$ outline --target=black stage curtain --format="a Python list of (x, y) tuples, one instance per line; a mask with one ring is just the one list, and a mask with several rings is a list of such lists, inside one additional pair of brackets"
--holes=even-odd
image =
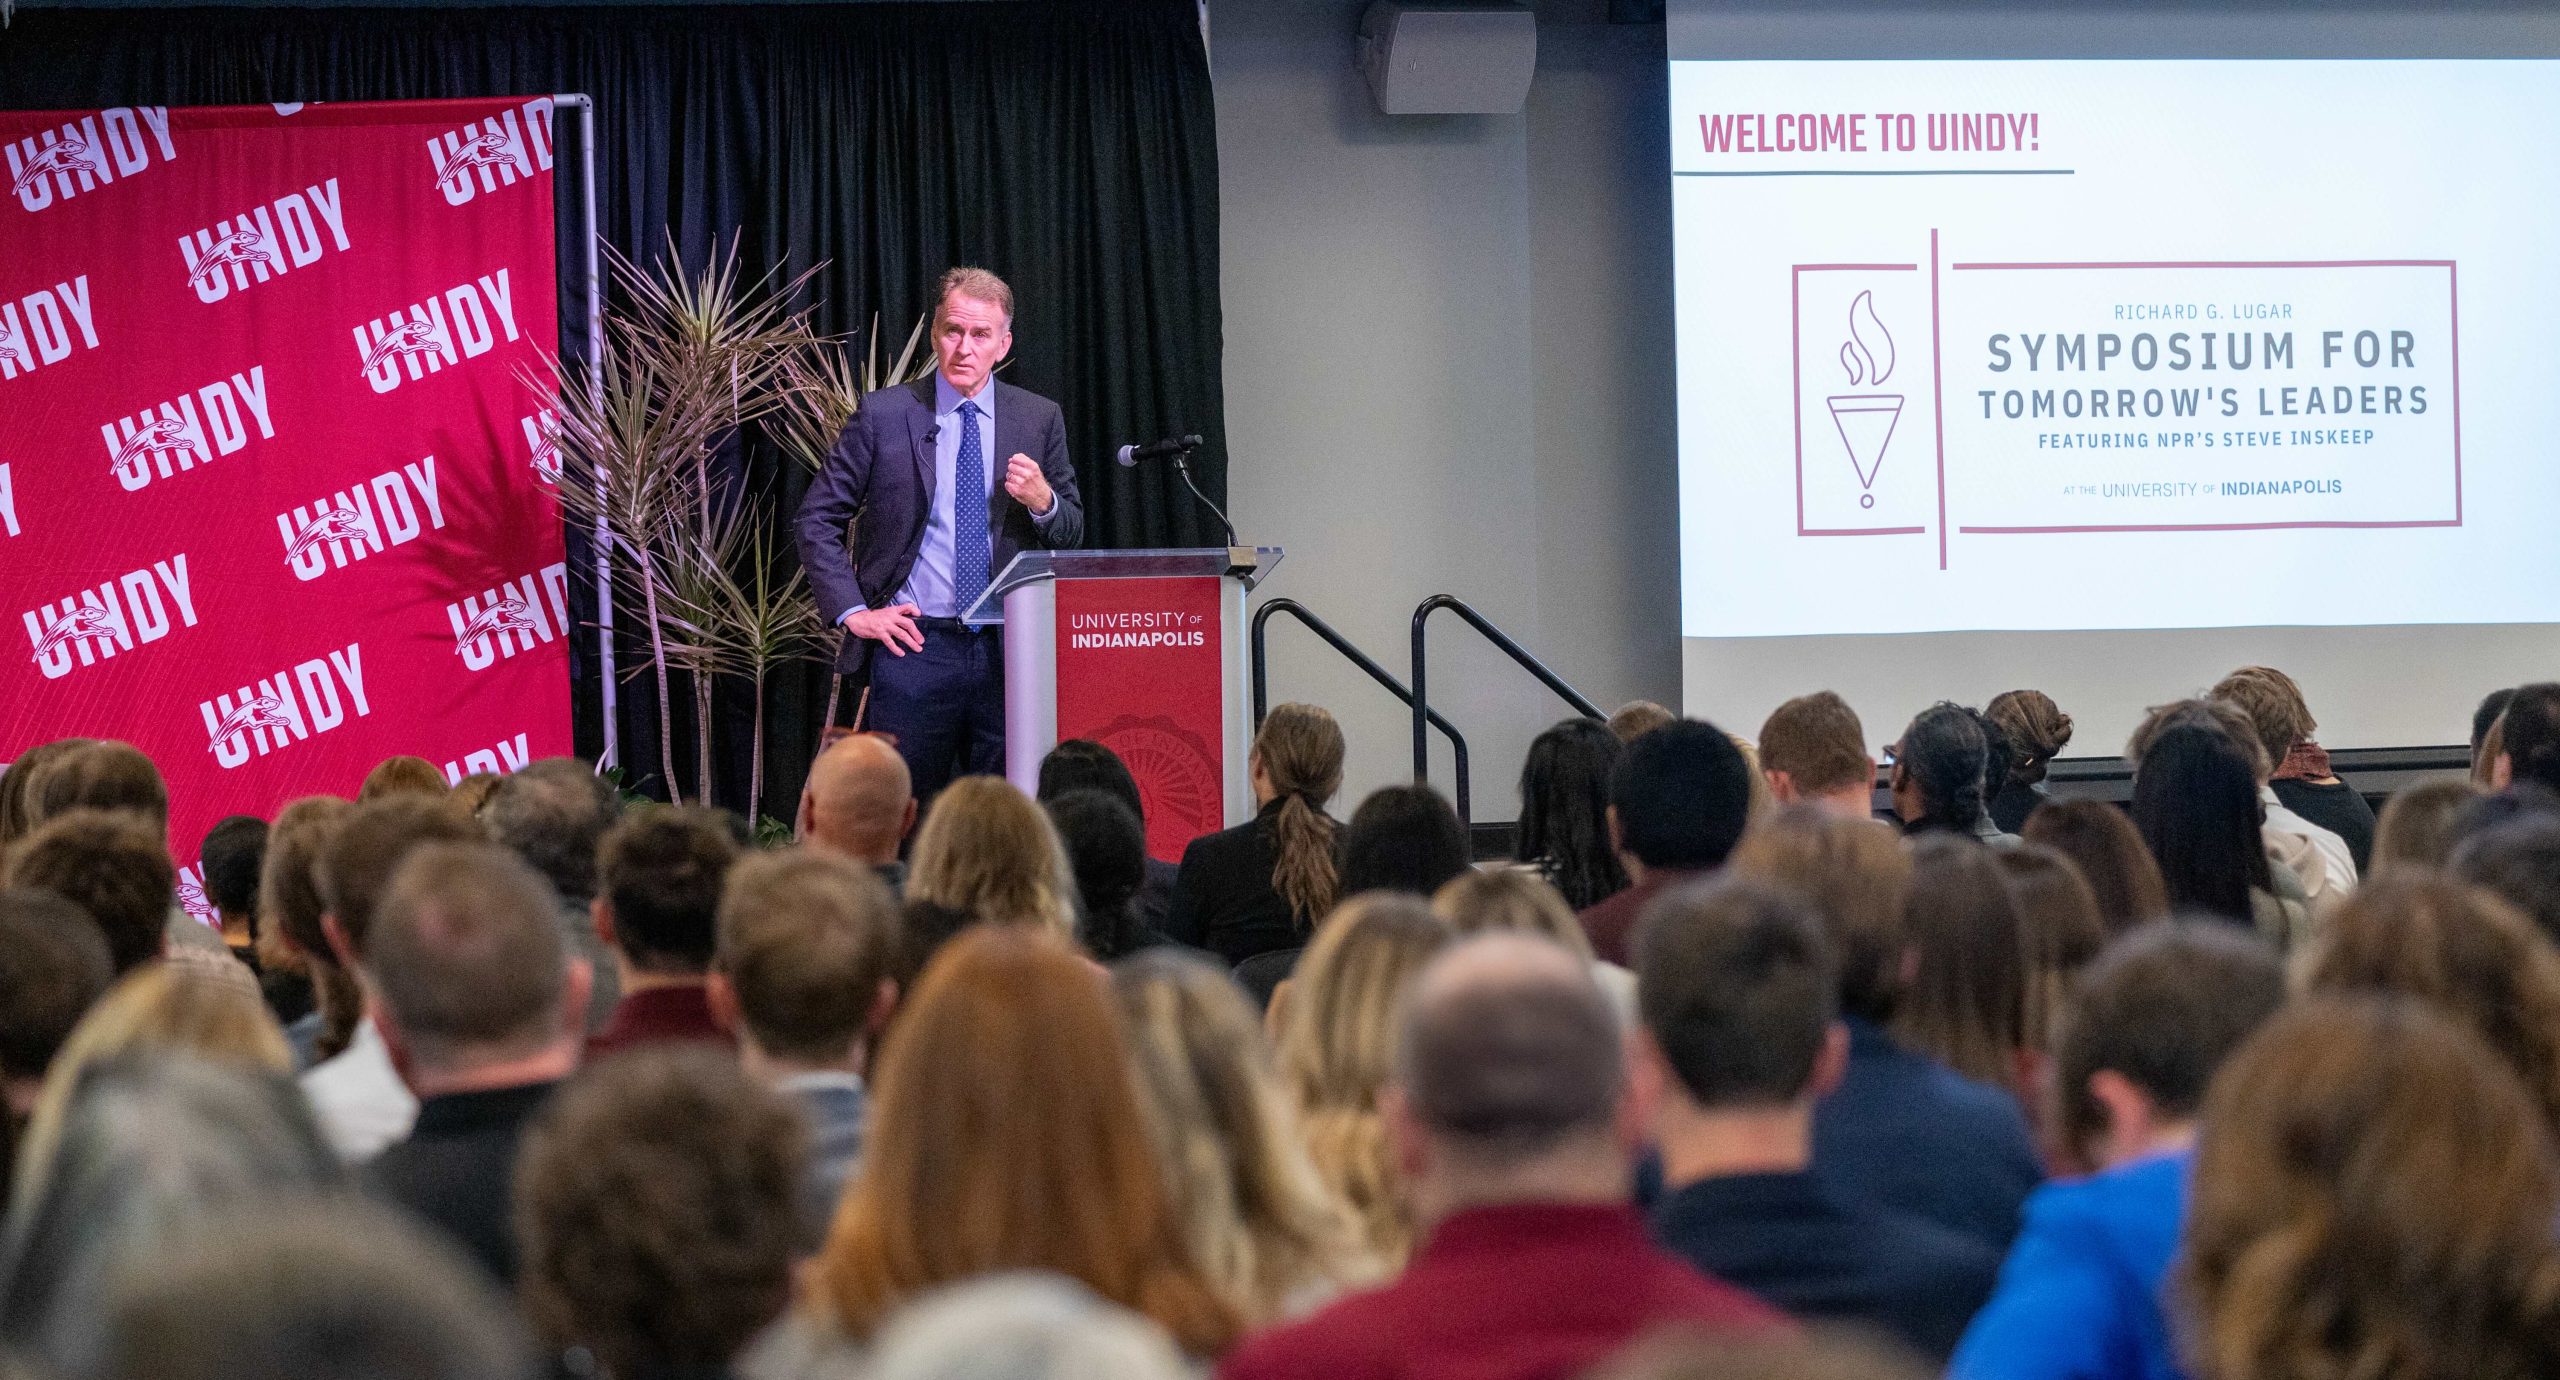
[[(1088, 515), (1090, 546), (1220, 545), (1224, 537), (1162, 466), (1121, 469), (1108, 456), (1120, 444), (1190, 430), (1207, 438), (1194, 472), (1213, 498), (1225, 493), (1215, 124), (1205, 51), (1193, 0), (985, 0), (979, 3), (517, 8), (21, 9), (0, 35), (0, 107), (28, 109), (583, 93), (595, 99), (599, 227), (608, 244), (644, 262), (669, 242), (694, 265), (736, 236), (749, 274), (826, 264), (813, 283), (816, 325), (829, 333), (867, 330), (875, 315), (893, 352), (947, 265), (973, 262), (1004, 274), (1018, 295), (1014, 358), (1004, 377), (1062, 404)], [(829, 673), (814, 666), (769, 687), (763, 812), (788, 819), (821, 725)], [(633, 785), (663, 796), (654, 687), (646, 676), (620, 684), (620, 758)], [(718, 803), (743, 811), (751, 731), (744, 694), (727, 692), (713, 738), (726, 786)], [(798, 468), (752, 447), (740, 460), (749, 489), (786, 520), (807, 485)], [(578, 657), (581, 746), (599, 744), (601, 696), (590, 657)], [(689, 794), (694, 732), (679, 676), (675, 755)], [(620, 666), (644, 665), (645, 643), (621, 637)]]

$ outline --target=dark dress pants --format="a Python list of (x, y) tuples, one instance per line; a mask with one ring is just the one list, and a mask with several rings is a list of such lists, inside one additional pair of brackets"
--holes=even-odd
[(1002, 774), (1004, 767), (1004, 674), (1001, 626), (972, 631), (955, 619), (919, 618), (924, 648), (896, 657), (885, 646), (875, 647), (869, 660), (871, 694), (865, 727), (892, 736), (911, 773), (913, 795), (926, 803), (956, 776), (972, 774)]

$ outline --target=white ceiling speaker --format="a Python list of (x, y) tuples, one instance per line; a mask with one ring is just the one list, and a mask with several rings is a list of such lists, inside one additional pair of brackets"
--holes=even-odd
[(1533, 11), (1521, 4), (1435, 4), (1374, 0), (1362, 14), (1356, 41), (1356, 61), (1384, 114), (1517, 114), (1523, 108), (1536, 64), (1536, 23)]

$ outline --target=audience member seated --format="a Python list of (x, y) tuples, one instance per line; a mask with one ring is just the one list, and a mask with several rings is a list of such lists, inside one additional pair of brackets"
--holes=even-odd
[(2455, 1378), (2560, 1375), (2560, 1247), (2551, 1225), (2560, 1212), (2560, 1182), (2531, 1099), (2478, 1039), (2407, 1000), (2318, 998), (2299, 1002), (2277, 1016), (2231, 1060), (2205, 1103), (2179, 1288), (2194, 1314), (2183, 1334), (2199, 1375), (2214, 1377), (2382, 1376)]
[(2025, 842), (2045, 846), (2070, 861), (2093, 893), (2103, 934), (2110, 938), (2171, 914), (2164, 878), (2140, 832), (2125, 811), (2097, 800), (2049, 800), (2031, 816), (2022, 837)]
[(2504, 790), (2509, 783), (2507, 778), (2513, 767), (2504, 750), (2505, 717), (2502, 711), (2490, 724), (2474, 753), (2469, 779), (2479, 789), (2485, 792)]
[(1466, 831), (1447, 800), (1425, 784), (1382, 787), (1364, 799), (1343, 832), (1339, 892), (1345, 899), (1369, 891), (1395, 891), (1427, 898), (1442, 885), (1471, 868), (1471, 850)]
[[(77, 905), (92, 918), (107, 941), (115, 972), (122, 975), (161, 955), (170, 947), (176, 878), (162, 828), (131, 811), (77, 808), (51, 816), (11, 848), (1, 872), (10, 886), (47, 890)], [(190, 920), (183, 922), (209, 935), (211, 930)]]
[(517, 1240), (511, 1206), (519, 1148), (527, 1126), (578, 1062), (588, 979), (584, 967), (567, 958), (548, 886), (514, 854), (489, 843), (431, 843), (412, 849), (381, 894), (368, 947), (368, 971), (376, 1002), (375, 1019), (395, 1065), (420, 1104), (413, 1131), (373, 1161), (366, 1176), (373, 1192), (447, 1232), (497, 1280), (512, 1287), (517, 1275)]
[(1989, 1291), (1999, 1255), (1988, 1243), (1845, 1193), (1811, 1172), (1814, 1103), (1840, 1081), (1847, 1059), (1848, 1034), (1834, 1019), (1838, 981), (1830, 945), (1808, 905), (1763, 882), (1730, 880), (1665, 896), (1650, 910), (1638, 943), (1641, 1028), (1635, 1047), (1636, 1081), (1656, 1107), (1654, 1124), (1668, 1192), (1651, 1215), (1655, 1239), (1702, 1270), (1806, 1319), (1859, 1324), (1888, 1332), (1920, 1354), (1942, 1362)]
[(908, 1000), (880, 1062), (864, 1163), (836, 1216), (824, 1250), (803, 1275), (802, 1351), (822, 1355), (839, 1346), (862, 1347), (901, 1307), (943, 1285), (1001, 1270), (1044, 1269), (1063, 1274), (1160, 1324), (1192, 1358), (1215, 1358), (1232, 1345), (1242, 1321), (1189, 1251), (1153, 1147), (1118, 1011), (1082, 956), (1056, 935), (1033, 929), (981, 925), (952, 940)]
[(1751, 771), (1727, 734), (1710, 724), (1688, 719), (1667, 724), (1635, 738), (1613, 773), (1608, 818), (1611, 838), (1633, 882), (1627, 889), (1579, 914), (1592, 950), (1599, 958), (1624, 967), (1630, 963), (1634, 929), (1645, 907), (1661, 891), (1721, 866), (1749, 824)]
[(2560, 683), (2543, 682), (2518, 687), (2500, 718), (2501, 744), (2495, 760), (2495, 789), (2530, 783), (2547, 790), (2560, 791)]
[(487, 801), (506, 777), (498, 773), (483, 771), (467, 774), (453, 784), (449, 793), (449, 801), (457, 811), (469, 817), (480, 818)]
[(2294, 976), (2303, 992), (2378, 992), (2414, 998), (2479, 1036), (2512, 1067), (2554, 1133), (2560, 1135), (2560, 951), (2520, 912), (2490, 892), (2434, 875), (2416, 874), (2368, 886), (2331, 915)]
[(356, 800), (359, 805), (398, 795), (414, 795), (440, 799), (449, 795), (449, 788), (440, 771), (426, 759), (412, 755), (397, 755), (385, 759), (374, 767), (362, 781)]
[(480, 838), (475, 825), (456, 814), (440, 799), (413, 793), (398, 793), (348, 810), (330, 833), (316, 871), (325, 912), (321, 923), (328, 951), (361, 990), (363, 1013), (344, 1049), (301, 1075), (301, 1086), (326, 1134), (351, 1166), (364, 1163), (409, 1134), (418, 1114), (417, 1098), (395, 1067), (373, 1012), (380, 999), (369, 964), (369, 941), (378, 905), (400, 863), (415, 849), (431, 842), (468, 842)]
[(1991, 1298), (1967, 1332), (1949, 1371), (1956, 1380), (2052, 1380), (2171, 1380), (2179, 1374), (2172, 1321), (2163, 1311), (2169, 1271), (2180, 1240), (2200, 1107), (2217, 1070), (2284, 1000), (2284, 978), (2274, 953), (2261, 941), (2215, 921), (2156, 921), (2114, 942), (2091, 967), (2056, 1048), (2056, 1120), (2073, 1162), (2095, 1172), (2038, 1189)]
[(1866, 748), (1863, 726), (1852, 708), (1836, 693), (1825, 690), (1787, 700), (1772, 712), (1761, 728), (1758, 748), (1761, 772), (1777, 805), (1809, 804), (1846, 818), (1864, 820), (1874, 817), (1875, 761)]
[(1984, 786), (1989, 764), (1989, 746), (1976, 712), (1944, 701), (1916, 715), (1889, 753), (1889, 786), (1894, 811), (1906, 834), (1949, 832), (1989, 843), (2007, 842), (2011, 837), (1998, 829), (1984, 809)]
[(1262, 953), (1292, 950), (1305, 945), (1317, 922), (1331, 912), (1339, 894), (1339, 826), (1323, 809), (1341, 785), (1345, 749), (1343, 735), (1331, 715), (1315, 705), (1285, 704), (1272, 708), (1258, 732), (1247, 761), (1259, 810), (1254, 820), (1192, 841), (1184, 852), (1165, 929), (1168, 939), (1212, 952), (1233, 966)]
[(1606, 725), (1622, 744), (1629, 744), (1658, 728), (1679, 721), (1679, 716), (1661, 704), (1648, 700), (1640, 700), (1627, 703), (1611, 713)]
[(2513, 687), (2490, 691), (2476, 707), (2471, 722), (2469, 746), (2476, 777), (2484, 762), (2484, 749), (2487, 745), (2491, 729), (2498, 724), (2515, 692)]
[(1531, 874), (1515, 870), (1471, 870), (1443, 885), (1432, 897), (1432, 909), (1457, 935), (1505, 931), (1534, 933), (1566, 948), (1592, 964), (1594, 977), (1626, 1023), (1632, 1026), (1635, 1016), (1635, 980), (1631, 970), (1595, 958), (1580, 923), (1557, 889)]
[(1225, 1380), (1320, 1376), (1338, 1380), (1459, 1373), (1495, 1380), (1574, 1375), (1654, 1327), (1683, 1320), (1744, 1330), (1772, 1326), (1778, 1317), (1742, 1292), (1707, 1280), (1647, 1241), (1629, 1200), (1633, 1161), (1650, 1109), (1627, 1087), (1620, 1024), (1580, 958), (1531, 935), (1499, 934), (1460, 941), (1422, 970), (1397, 1024), (1393, 1094), (1386, 1103), (1396, 1158), (1426, 1239), (1398, 1280), (1249, 1341), (1220, 1367)]
[[(1072, 790), (1100, 790), (1120, 800), (1141, 822), (1142, 837), (1146, 826), (1146, 807), (1134, 778), (1123, 760), (1109, 747), (1088, 739), (1071, 739), (1060, 743), (1042, 759), (1034, 797), (1044, 806)], [(1161, 934), (1168, 914), (1179, 869), (1176, 863), (1144, 855), (1144, 881), (1134, 900), (1135, 915), (1147, 932)]]
[(42, 1090), (46, 1074), (71, 1032), (107, 988), (114, 972), (104, 937), (81, 908), (51, 893), (32, 889), (0, 890), (0, 1210), (5, 1210), (20, 1136)]
[(1737, 848), (1730, 873), (1792, 890), (1811, 904), (1826, 930), (1839, 965), (1839, 1013), (1848, 1034), (1848, 1062), (1838, 1085), (1816, 1103), (1813, 1169), (1845, 1194), (1933, 1221), (2003, 1251), (2016, 1232), (2021, 1202), (2043, 1176), (2020, 1105), (2007, 1091), (1966, 1078), (1901, 1045), (1888, 1033), (1914, 960), (1903, 917), (1913, 871), (1910, 856), (1891, 828), (1798, 807), (1780, 813)]
[(254, 816), (232, 815), (220, 820), (203, 836), (198, 854), (203, 876), (204, 901), (215, 910), (222, 939), (235, 958), (258, 972), (256, 894), (268, 829), (264, 821)]
[(791, 1104), (712, 1051), (677, 1047), (638, 1051), (600, 1066), (563, 1090), (524, 1140), (517, 1192), (525, 1314), (551, 1352), (617, 1380), (709, 1380), (730, 1375), (737, 1355), (788, 1307), (808, 1137)]
[(2308, 935), (2308, 902), (2277, 894), (2277, 877), (2292, 879), (2293, 872), (2272, 862), (2259, 822), (2262, 809), (2251, 761), (2257, 753), (2203, 715), (2172, 719), (2140, 741), (2130, 816), (2160, 868), (2170, 903), (2181, 911), (2198, 911), (2254, 928), (2281, 948), (2289, 949)]
[(2002, 780), (1988, 784), (1990, 797), (1985, 806), (1996, 828), (2013, 835), (2021, 832), (2028, 817), (2051, 798), (2044, 785), (2051, 761), (2072, 740), (2073, 720), (2044, 692), (2024, 688), (1996, 695), (1985, 707), (1982, 714), (2004, 734), (2010, 747), (2010, 761)]
[[(2329, 773), (2326, 752), (2308, 738), (2312, 725), (2306, 704), (2291, 679), (2269, 668), (2253, 667), (2232, 673), (2212, 689), (2210, 699), (2240, 711), (2267, 769), (2257, 788), (2263, 811), (2262, 827), (2271, 843), (2284, 848), (2283, 840), (2296, 836), (2320, 858), (2317, 868), (2297, 865), (2310, 900), (2324, 909), (2353, 889), (2370, 854), (2374, 819), (2361, 794)], [(2339, 830), (2294, 809), (2290, 800), (2301, 799), (2324, 816), (2348, 827)], [(2298, 774), (2288, 781), (2283, 775), (2288, 769)]]
[(641, 811), (617, 825), (603, 840), (599, 865), (600, 892), (592, 908), (596, 935), (615, 956), (621, 998), (605, 1027), (587, 1038), (587, 1057), (594, 1058), (642, 1045), (672, 1042), (734, 1043), (713, 1016), (704, 988), (716, 945), (716, 917), (727, 873), (740, 852), (724, 820), (709, 810), (684, 806)]
[(1311, 1160), (1328, 1192), (1352, 1212), (1362, 1250), (1390, 1272), (1401, 1267), (1413, 1239), (1410, 1203), (1399, 1187), (1379, 1101), (1390, 1076), (1397, 1004), (1416, 973), (1452, 935), (1420, 899), (1391, 892), (1352, 898), (1327, 919), (1299, 967), (1270, 1008), (1279, 1076), (1295, 1109)]
[(1738, 734), (1727, 734), (1743, 759), (1750, 793), (1746, 813), (1746, 829), (1756, 825), (1774, 812), (1778, 805), (1762, 767), (1758, 750), (1752, 741)]
[(165, 832), (169, 814), (169, 800), (164, 779), (147, 756), (127, 742), (111, 740), (85, 740), (51, 760), (29, 786), (32, 792), (32, 823), (38, 824), (74, 809), (128, 810), (142, 817)]
[(851, 734), (832, 744), (813, 761), (799, 804), (796, 833), (803, 842), (841, 855), (873, 869), (896, 894), (906, 883), (906, 866), (898, 855), (917, 822), (918, 810), (907, 765), (890, 741), (876, 734)]
[(897, 1313), (883, 1329), (865, 1380), (1197, 1380), (1161, 1328), (1127, 1309), (1099, 1298), (1088, 1288), (1056, 1274), (1015, 1271), (993, 1274), (935, 1291)]
[[(4, 1246), (0, 1244), (0, 1353), (50, 1376), (95, 1376), (112, 1338), (102, 1323), (105, 1302), (118, 1282), (153, 1275), (170, 1247), (197, 1240), (209, 1217), (235, 1207), (260, 1212), (338, 1184), (341, 1170), (289, 1081), (213, 1063), (171, 1049), (140, 1048), (85, 1068), (67, 1087), (63, 1113), (53, 1134), (26, 1144)], [(235, 1291), (253, 1286), (235, 1275)]]
[(2480, 793), (2468, 780), (2438, 780), (2418, 783), (2396, 792), (2385, 804), (2375, 832), (2372, 878), (2378, 878), (2416, 869), (2441, 870), (2449, 865), (2456, 840), (2453, 827), (2456, 815)]
[(965, 926), (983, 924), (1044, 929), (1065, 940), (1075, 936), (1075, 882), (1061, 842), (1043, 809), (1000, 777), (966, 775), (940, 792), (916, 839), (906, 891), (908, 922), (905, 944), (897, 977), (902, 989), (911, 988), (935, 947)]
[(1520, 776), (1520, 806), (1514, 855), (1519, 864), (1554, 887), (1572, 910), (1588, 909), (1627, 887), (1628, 879), (1607, 831), (1608, 784), (1624, 746), (1603, 724), (1589, 718), (1570, 718), (1550, 727), (1532, 741)]
[(1991, 857), (2006, 882), (2019, 913), (2023, 951), (2024, 1005), (2019, 1029), (2025, 1042), (2010, 1083), (2018, 1092), (2042, 1148), (2051, 1146), (2043, 1093), (2048, 1081), (2053, 1040), (2081, 973), (2103, 948), (2107, 938), (2094, 894), (2076, 866), (2061, 852), (2024, 840), (2016, 847), (1992, 850)]
[(189, 957), (149, 964), (119, 978), (81, 1018), (56, 1053), (29, 1112), (24, 1140), (28, 1165), (49, 1155), (61, 1137), (64, 1118), (89, 1070), (125, 1057), (158, 1058), (182, 1055), (263, 1075), (281, 1075), (289, 1072), (289, 1052), (247, 973), (225, 960)]
[(34, 790), (37, 779), (51, 763), (98, 740), (74, 737), (44, 741), (28, 747), (0, 772), (0, 853), (29, 833), (42, 821), (40, 802)]
[(612, 784), (578, 758), (544, 758), (498, 780), (476, 818), (491, 839), (515, 852), (548, 881), (558, 897), (562, 930), (572, 956), (585, 960), (595, 975), (586, 1026), (591, 1034), (605, 1027), (621, 997), (619, 964), (600, 939), (592, 918), (602, 840), (619, 818), (622, 803)]
[(350, 1045), (363, 1014), (363, 996), (355, 980), (336, 960), (325, 933), (326, 905), (319, 888), (318, 864), (352, 804), (334, 796), (309, 796), (287, 803), (270, 827), (259, 886), (259, 906), (274, 955), (267, 961), (270, 972), (299, 971), (312, 987), (313, 1010), (285, 1027), (297, 1076)]
[[(2448, 868), (2454, 877), (2497, 894), (2525, 913), (2545, 937), (2560, 944), (2560, 815), (2530, 810), (2464, 834), (2455, 845)], [(2496, 803), (2494, 797), (2477, 803), (2484, 805)]]
[(799, 1203), (802, 1254), (816, 1251), (862, 1151), (866, 1106), (864, 1070), (873, 1036), (885, 1027), (897, 992), (888, 974), (898, 928), (897, 902), (873, 870), (821, 849), (807, 847), (747, 857), (730, 870), (719, 904), (715, 953), (707, 993), (714, 1015), (736, 1038), (742, 1067), (798, 1103), (814, 1133)]
[(513, 1310), (450, 1245), (389, 1210), (342, 1197), (224, 1208), (189, 1226), (184, 1239), (116, 1283), (102, 1304), (104, 1357), (96, 1380), (317, 1380), (359, 1376), (369, 1380), (533, 1380), (536, 1373)]
[(1126, 1027), (1157, 1158), (1167, 1173), (1173, 1205), (1188, 1252), (1248, 1328), (1303, 1315), (1350, 1284), (1368, 1282), (1376, 1266), (1362, 1257), (1348, 1211), (1327, 1190), (1310, 1160), (1293, 1110), (1282, 1092), (1258, 1017), (1228, 975), (1203, 958), (1165, 948), (1115, 963), (1112, 984)]
[(1146, 883), (1145, 830), (1141, 817), (1116, 795), (1096, 790), (1076, 790), (1049, 799), (1044, 805), (1068, 858), (1079, 897), (1080, 920), (1076, 929), (1090, 954), (1104, 963), (1160, 942), (1162, 938), (1145, 928), (1138, 915), (1137, 898)]
[(2008, 1090), (2024, 1106), (2035, 1090), (2019, 1080), (2030, 1042), (2023, 1023), (2030, 1000), (2026, 925), (2004, 875), (1987, 850), (1959, 836), (1930, 832), (1909, 841), (1914, 865), (1904, 905), (1902, 932), (1907, 949), (1906, 974), (1890, 1028), (1899, 1043), (1975, 1081)]

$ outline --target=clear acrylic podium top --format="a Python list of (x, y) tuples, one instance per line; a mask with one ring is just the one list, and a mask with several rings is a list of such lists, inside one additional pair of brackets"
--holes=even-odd
[(1061, 579), (1122, 578), (1235, 577), (1248, 592), (1270, 574), (1285, 554), (1281, 547), (1239, 547), (1100, 550), (1036, 550), (1019, 553), (960, 617), (971, 624), (1002, 624), (1004, 597), (1023, 586)]

